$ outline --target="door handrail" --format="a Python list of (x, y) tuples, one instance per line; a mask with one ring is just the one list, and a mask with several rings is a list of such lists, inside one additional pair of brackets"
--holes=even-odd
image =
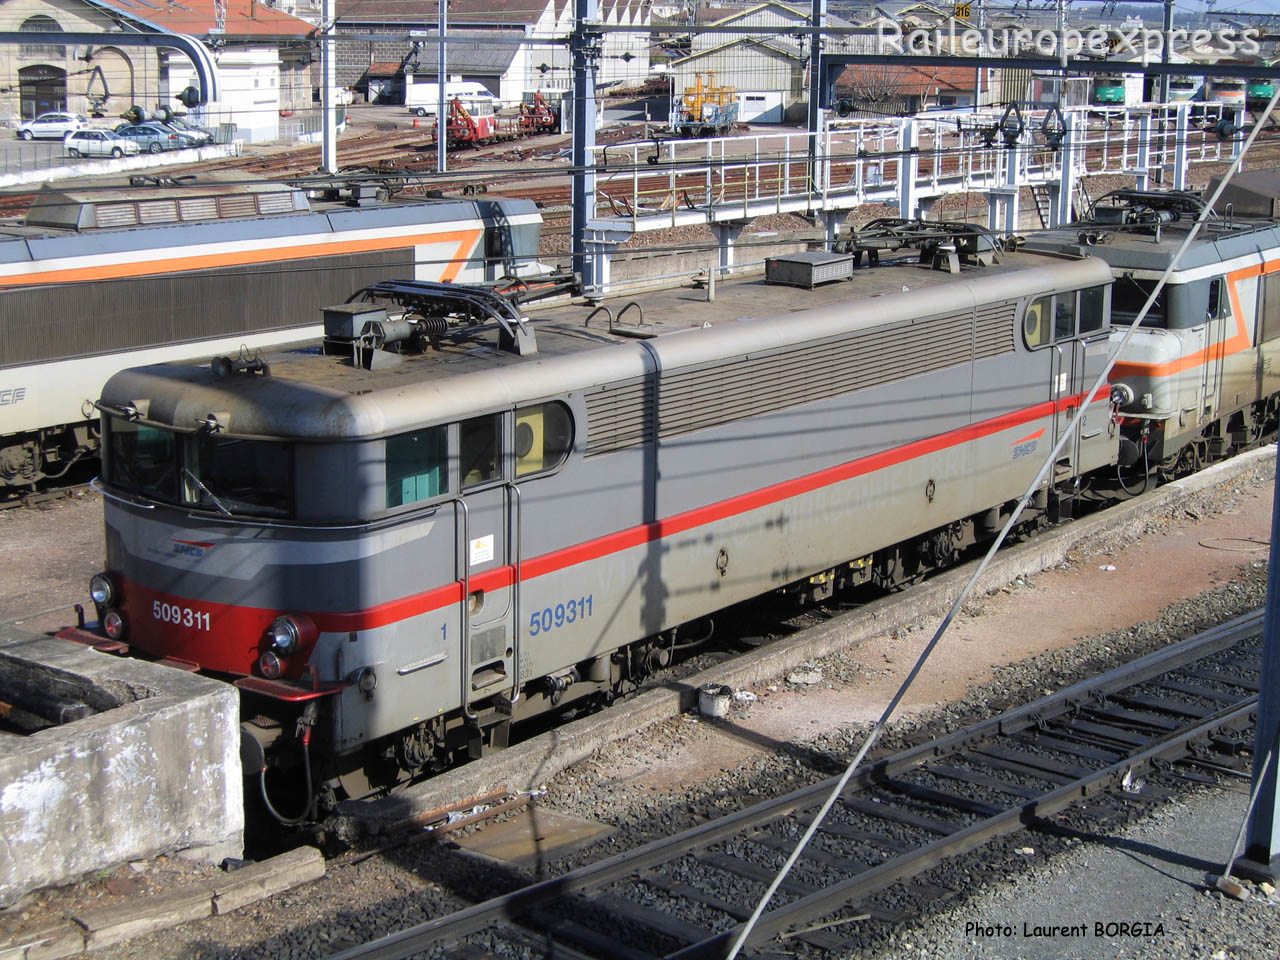
[(512, 536), (511, 553), (513, 560), (512, 613), (513, 618), (512, 633), (512, 692), (509, 702), (513, 705), (519, 700), (521, 680), (520, 658), (521, 614), (520, 604), (522, 572), (522, 540), (521, 536), (522, 518), (522, 495), (519, 487), (513, 482), (506, 485), (514, 495), (514, 509), (510, 511), (512, 515), (509, 519)]
[(459, 554), (462, 587), (460, 652), (461, 670), (461, 708), (464, 716), (470, 719), (476, 719), (477, 714), (471, 710), (469, 702), (471, 671), (469, 588), (470, 547), (469, 534), (469, 510), (464, 498), (458, 497), (454, 502), (456, 506), (461, 508), (462, 516), (461, 524), (456, 524), (462, 532)]

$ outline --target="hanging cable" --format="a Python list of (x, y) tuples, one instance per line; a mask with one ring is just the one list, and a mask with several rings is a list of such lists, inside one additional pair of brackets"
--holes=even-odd
[[(1245, 143), (1179, 247), (1132, 324), (1110, 354), (1102, 370), (1025, 493), (1021, 497), (1006, 523), (954, 601), (937, 629), (922, 651), (905, 679), (867, 735), (862, 745), (843, 773), (737, 936), (725, 960), (734, 960), (739, 954), (776, 891), (791, 870), (914, 682), (992, 559), (1013, 528), (1032, 497), (1049, 474), (1059, 455), (1078, 428), (1095, 396), (1107, 381), (1111, 370), (1209, 216), (1225, 188), (1238, 170), (1261, 128), (1259, 123)], [(1262, 116), (1269, 116), (1280, 99), (1280, 89), (1276, 90)]]

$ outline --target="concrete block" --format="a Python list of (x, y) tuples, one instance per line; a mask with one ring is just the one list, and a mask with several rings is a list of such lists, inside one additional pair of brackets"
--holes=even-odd
[(31, 680), (89, 704), (97, 712), (80, 720), (0, 741), (0, 908), (9, 906), (29, 890), (72, 882), (82, 876), (126, 862), (189, 849), (201, 850), (213, 863), (242, 849), (244, 817), (239, 750), (239, 707), (237, 690), (229, 685), (159, 665), (107, 655), (81, 645), (0, 626), (0, 672)]
[(92, 909), (74, 914), (73, 919), (84, 928), (86, 949), (95, 949), (194, 920), (202, 919), (212, 915), (212, 900), (209, 888), (206, 884), (192, 884), (155, 896), (121, 906)]
[(214, 885), (213, 898), (213, 912), (219, 916), (277, 893), (325, 876), (325, 862), (319, 851), (312, 847), (303, 847), (236, 871)]
[(77, 955), (86, 949), (86, 938), (84, 930), (72, 925), (64, 924), (37, 932), (34, 936), (27, 938), (27, 947), (26, 960), (56, 960)]

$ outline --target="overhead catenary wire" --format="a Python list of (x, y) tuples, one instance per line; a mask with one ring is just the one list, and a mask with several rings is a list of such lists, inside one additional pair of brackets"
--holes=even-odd
[[(1238, 170), (1261, 128), (1260, 123), (1250, 136), (1209, 199), (1121, 340), (1111, 351), (1103, 368), (1026, 491), (1021, 497), (1004, 526), (955, 599), (937, 629), (923, 649), (909, 672), (818, 811), (734, 940), (725, 960), (734, 960), (739, 954), (773, 896), (791, 870), (914, 682), (1000, 547), (1017, 522), (1030, 500), (1048, 476), (1059, 454), (1077, 430), (1095, 396), (1107, 381), (1111, 370), (1141, 324), (1183, 256), (1210, 216), (1223, 191)], [(1280, 99), (1280, 89), (1276, 89), (1262, 116), (1269, 116)]]

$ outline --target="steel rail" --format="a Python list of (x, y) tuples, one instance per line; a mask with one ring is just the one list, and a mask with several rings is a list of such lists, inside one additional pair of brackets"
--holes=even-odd
[[(1169, 735), (1155, 745), (1092, 774), (942, 838), (763, 915), (746, 941), (747, 946), (767, 941), (794, 925), (825, 916), (840, 906), (917, 875), (952, 857), (975, 850), (990, 840), (1022, 828), (1115, 785), (1129, 772), (1143, 772), (1160, 759), (1173, 759), (1185, 752), (1187, 743), (1210, 736), (1225, 729), (1247, 725), (1255, 716), (1258, 697), (1254, 694), (1193, 727)], [(666, 955), (664, 960), (722, 957), (741, 930), (739, 926)]]
[[(330, 960), (401, 960), (437, 943), (454, 940), (515, 919), (545, 904), (620, 880), (820, 802), (839, 778), (831, 778), (701, 825), (676, 836), (654, 840), (635, 849), (340, 953)], [(1184, 751), (1185, 742), (1205, 736), (1205, 730), (1241, 724), (1256, 707), (1256, 694), (1226, 707), (1182, 733), (1172, 733), (1157, 743), (1088, 776), (1021, 804), (763, 915), (748, 943), (759, 944), (794, 924), (829, 913), (836, 906), (927, 870), (947, 857), (974, 849), (993, 837), (1010, 832), (1107, 787), (1129, 770)], [(1130, 687), (1220, 652), (1261, 631), (1263, 614), (1260, 609), (985, 721), (875, 762), (853, 776), (846, 789), (870, 787), (896, 774), (961, 751), (991, 737), (1015, 734), (1068, 714), (1099, 697)], [(720, 955), (741, 929), (740, 925), (669, 955), (669, 960)]]

